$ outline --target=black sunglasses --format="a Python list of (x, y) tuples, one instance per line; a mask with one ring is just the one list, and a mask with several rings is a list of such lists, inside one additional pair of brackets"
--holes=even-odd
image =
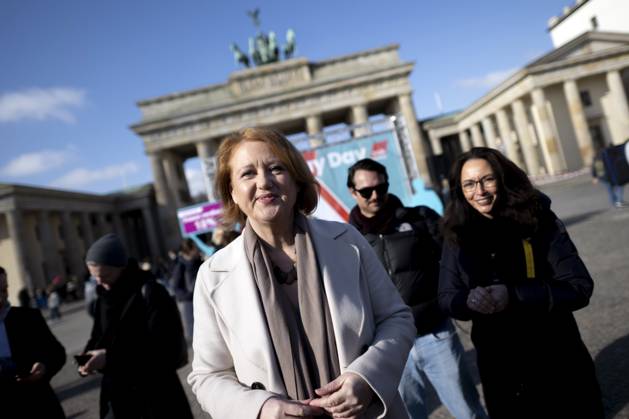
[(376, 191), (378, 196), (382, 196), (386, 194), (388, 190), (389, 184), (388, 182), (385, 182), (372, 187), (367, 187), (360, 189), (353, 188), (355, 191), (361, 195), (364, 199), (368, 199), (371, 197), (374, 190)]

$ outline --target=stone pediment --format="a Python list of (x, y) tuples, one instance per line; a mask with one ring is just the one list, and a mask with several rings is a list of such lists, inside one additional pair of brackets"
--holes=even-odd
[(585, 33), (560, 47), (544, 55), (526, 66), (526, 68), (558, 63), (564, 61), (569, 61), (574, 59), (585, 58), (592, 55), (604, 53), (609, 50), (610, 52), (618, 48), (624, 48), (629, 47), (629, 33), (603, 32), (591, 31)]

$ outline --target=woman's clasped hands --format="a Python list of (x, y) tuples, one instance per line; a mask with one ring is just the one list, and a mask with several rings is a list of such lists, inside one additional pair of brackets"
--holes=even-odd
[(315, 391), (320, 398), (298, 401), (285, 400), (273, 397), (267, 400), (262, 407), (259, 419), (272, 419), (290, 417), (312, 417), (321, 415), (326, 413), (334, 418), (358, 418), (364, 412), (371, 403), (374, 395), (373, 391), (364, 379), (355, 373), (347, 372), (342, 374), (331, 382)]
[(502, 284), (497, 284), (485, 287), (477, 287), (470, 290), (467, 299), (467, 305), (469, 309), (484, 314), (488, 314), (497, 313), (505, 310), (509, 302), (509, 294), (506, 286)]

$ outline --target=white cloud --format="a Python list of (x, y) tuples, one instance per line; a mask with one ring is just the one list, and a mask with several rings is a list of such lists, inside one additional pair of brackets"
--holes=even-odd
[(0, 168), (0, 175), (11, 177), (21, 177), (33, 175), (61, 167), (70, 161), (75, 157), (75, 148), (69, 147), (64, 150), (43, 150), (36, 152), (23, 154), (8, 162), (4, 167)]
[(495, 86), (506, 79), (511, 75), (518, 69), (512, 67), (511, 69), (501, 70), (491, 72), (483, 76), (474, 78), (470, 78), (458, 80), (455, 83), (457, 86), (467, 88), (490, 88)]
[(126, 176), (135, 173), (139, 171), (139, 166), (134, 162), (127, 162), (121, 164), (108, 166), (98, 169), (92, 169), (80, 168), (73, 170), (58, 178), (52, 181), (50, 185), (55, 187), (66, 188), (78, 188), (98, 182), (121, 178), (122, 184), (126, 186)]
[(206, 193), (205, 185), (203, 175), (201, 169), (187, 168), (185, 170), (185, 174), (190, 192), (191, 196), (195, 196), (199, 194), (203, 194)]
[(79, 108), (83, 106), (85, 101), (85, 91), (80, 89), (72, 88), (63, 88), (50, 88), (46, 89), (34, 88), (15, 92), (11, 92), (0, 95), (0, 122), (13, 122), (24, 119), (34, 119), (38, 120), (57, 119), (67, 123), (74, 123), (76, 118), (73, 112), (74, 108)]

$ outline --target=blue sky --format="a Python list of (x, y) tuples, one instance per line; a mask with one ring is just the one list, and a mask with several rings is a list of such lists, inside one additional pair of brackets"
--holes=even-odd
[[(525, 2), (444, 0), (436, 1), (336, 1), (162, 0), (1, 0), (0, 15), (0, 183), (15, 183), (99, 193), (103, 193), (149, 182), (153, 179), (141, 140), (128, 127), (141, 119), (136, 101), (225, 81), (237, 67), (228, 46), (235, 41), (244, 49), (255, 30), (245, 11), (259, 7), (263, 31), (275, 30), (282, 43), (287, 28), (293, 28), (297, 35), (297, 56), (316, 61), (398, 42), (402, 60), (416, 62), (411, 79), (417, 115), (421, 118), (467, 106), (511, 72), (553, 48), (545, 24), (573, 0), (529, 0)], [(194, 158), (185, 164), (192, 188), (201, 186), (198, 161)], [(441, 97), (442, 109), (437, 106), (436, 93)]]

